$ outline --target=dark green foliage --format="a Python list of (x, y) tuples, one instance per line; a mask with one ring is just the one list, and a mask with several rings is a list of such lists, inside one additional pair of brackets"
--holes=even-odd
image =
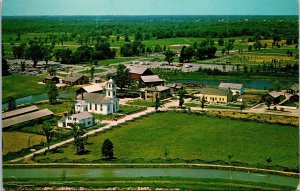
[(33, 67), (37, 67), (36, 66), (38, 62), (38, 61), (43, 60), (45, 54), (43, 50), (43, 45), (41, 44), (36, 43), (38, 42), (31, 42), (29, 48), (26, 49), (25, 57), (28, 59), (31, 59), (33, 62)]
[(9, 66), (7, 61), (3, 56), (2, 58), (2, 75), (5, 76), (9, 75), (10, 74), (8, 70), (9, 70)]
[(153, 50), (154, 53), (159, 53), (163, 51), (163, 50), (159, 44), (156, 44), (154, 48), (154, 52)]
[(50, 143), (52, 139), (54, 134), (53, 127), (52, 128), (51, 123), (46, 121), (46, 122), (43, 123), (43, 127), (42, 127), (44, 135), (45, 135), (47, 143), (48, 149), (49, 152)]
[(246, 105), (245, 102), (241, 102), (243, 103), (240, 105), (240, 109), (242, 113), (242, 110), (246, 109)]
[(190, 47), (183, 46), (181, 50), (179, 61), (181, 63), (185, 63), (183, 62), (187, 61), (189, 62), (192, 58), (194, 56), (195, 52), (193, 48), (194, 47), (188, 46)]
[(8, 97), (8, 110), (11, 111), (15, 109), (16, 109), (16, 102), (14, 97)]
[(25, 54), (25, 50), (26, 44), (23, 43), (23, 44), (17, 46), (13, 46), (12, 51), (15, 59), (17, 59), (24, 58)]
[(91, 66), (90, 72), (92, 80), (94, 77), (95, 67), (93, 66)]
[(57, 71), (55, 67), (49, 67), (47, 70), (48, 74), (52, 76), (55, 76), (56, 75), (56, 71)]
[(196, 59), (201, 60), (205, 59), (214, 58), (217, 50), (217, 48), (213, 46), (202, 46), (200, 47), (196, 50), (195, 55)]
[(110, 139), (105, 139), (102, 145), (101, 150), (102, 156), (107, 159), (110, 160), (114, 158), (114, 154), (113, 150), (114, 146), (112, 142), (111, 143)]
[(169, 49), (168, 50), (164, 52), (165, 57), (165, 61), (166, 61), (170, 64), (172, 62), (173, 62), (175, 55), (175, 53)]
[(125, 57), (134, 56), (138, 56), (142, 54), (143, 53), (145, 53), (145, 45), (140, 42), (142, 41), (135, 41), (131, 43), (127, 43), (122, 46), (121, 45), (120, 51), (121, 55)]
[(73, 132), (74, 141), (74, 145), (76, 148), (76, 154), (81, 155), (79, 154), (84, 154), (86, 152), (85, 147), (86, 142), (87, 140), (87, 136), (85, 137), (82, 136), (85, 134), (85, 131), (81, 124), (74, 123), (76, 124), (72, 124), (72, 127), (71, 125)]
[(49, 81), (48, 83), (47, 81), (46, 87), (48, 96), (49, 102), (51, 105), (56, 103), (57, 101), (58, 91), (56, 85), (53, 81)]
[(117, 86), (118, 87), (121, 89), (122, 92), (123, 88), (130, 86), (132, 83), (132, 79), (130, 77), (129, 69), (127, 69), (125, 65), (119, 64), (117, 68), (117, 72), (113, 75), (112, 74), (112, 78)]

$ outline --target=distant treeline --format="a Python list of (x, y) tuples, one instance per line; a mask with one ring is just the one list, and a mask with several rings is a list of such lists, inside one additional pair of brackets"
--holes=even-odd
[(108, 36), (112, 35), (133, 36), (138, 32), (142, 33), (141, 40), (183, 37), (194, 37), (217, 38), (221, 38), (243, 36), (261, 36), (266, 39), (271, 39), (275, 36), (279, 36), (283, 39), (290, 38), (298, 39), (298, 16), (70, 16), (63, 17), (59, 16), (45, 17), (3, 17), (2, 23), (3, 25), (3, 34), (50, 33), (67, 33), (73, 36), (85, 34), (87, 36)]

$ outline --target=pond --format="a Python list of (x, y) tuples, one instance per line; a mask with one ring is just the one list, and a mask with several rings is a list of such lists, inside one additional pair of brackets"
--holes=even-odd
[(276, 175), (264, 174), (248, 172), (213, 169), (202, 169), (180, 168), (28, 168), (24, 169), (20, 168), (13, 169), (9, 169), (3, 168), (3, 175), (4, 183), (6, 178), (15, 178), (16, 180), (19, 178), (40, 178), (44, 179), (51, 178), (60, 178), (65, 171), (66, 178), (80, 178), (84, 179), (89, 178), (105, 178), (110, 177), (114, 178), (121, 177), (174, 177), (197, 178), (228, 179), (243, 181), (260, 182), (286, 186), (296, 187), (298, 183), (298, 178), (288, 177)]
[[(16, 104), (22, 104), (31, 103), (39, 101), (48, 100), (48, 95), (46, 94), (35, 94), (37, 95), (28, 96), (16, 99)], [(59, 98), (68, 98), (76, 96), (73, 94), (75, 93), (60, 93), (58, 97)], [(8, 103), (4, 103), (3, 105), (2, 103), (2, 110), (7, 108), (8, 107)]]
[[(263, 89), (272, 89), (273, 87), (273, 81), (267, 80), (232, 80), (228, 81), (224, 80), (173, 80), (173, 82), (178, 83), (197, 84), (203, 84), (211, 86), (220, 86), (218, 85), (222, 82), (235, 83), (240, 83), (244, 85), (244, 88), (248, 88)], [(285, 82), (280, 82), (283, 83)]]

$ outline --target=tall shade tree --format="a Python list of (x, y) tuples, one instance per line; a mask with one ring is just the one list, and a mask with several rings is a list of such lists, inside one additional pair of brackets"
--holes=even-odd
[(160, 97), (159, 99), (158, 94), (155, 94), (155, 109), (157, 113), (159, 106), (160, 108), (161, 103), (160, 102)]
[(15, 109), (16, 109), (16, 102), (14, 97), (10, 96), (9, 98), (8, 96), (8, 110), (11, 111)]
[(204, 96), (202, 96), (201, 102), (201, 106), (202, 110), (202, 112), (205, 106), (205, 101), (206, 103)]
[(2, 59), (2, 75), (5, 76), (9, 75), (10, 74), (9, 70), (9, 66), (7, 61), (3, 56)]
[(184, 91), (180, 91), (178, 92), (179, 96), (179, 107), (182, 107), (184, 103)]
[(124, 65), (123, 64), (119, 64), (117, 68), (117, 72), (112, 76), (112, 78), (117, 86), (118, 87), (122, 90), (121, 91), (126, 87), (130, 86), (132, 83), (132, 79), (130, 77), (129, 69)]
[(107, 159), (110, 160), (112, 160), (114, 157), (114, 152), (113, 150), (114, 146), (112, 142), (111, 143), (110, 139), (105, 139), (105, 140), (102, 145), (101, 150), (102, 156)]
[(44, 135), (45, 135), (47, 143), (48, 150), (48, 152), (50, 148), (50, 144), (52, 139), (54, 135), (54, 129), (49, 122), (44, 122), (42, 127)]
[(95, 68), (94, 66), (91, 66), (90, 72), (91, 76), (91, 80), (92, 79), (94, 78)]
[(43, 47), (42, 45), (37, 43), (38, 42), (31, 42), (29, 48), (26, 49), (26, 52), (25, 57), (32, 60), (33, 62), (33, 67), (35, 68), (38, 62), (39, 61), (44, 59), (44, 54)]
[(52, 76), (55, 76), (57, 71), (55, 67), (49, 67), (47, 70), (48, 74)]
[(57, 101), (58, 91), (56, 85), (53, 81), (49, 81), (48, 83), (47, 81), (46, 88), (47, 92), (49, 101), (51, 105), (56, 103)]
[(85, 145), (87, 140), (87, 136), (84, 137), (85, 131), (82, 125), (77, 123), (75, 123), (71, 125), (73, 132), (74, 141), (74, 145), (76, 148), (76, 154), (84, 154), (85, 152)]
[(169, 49), (168, 50), (164, 52), (165, 57), (165, 61), (166, 61), (170, 64), (172, 62), (173, 62), (175, 55), (175, 53)]

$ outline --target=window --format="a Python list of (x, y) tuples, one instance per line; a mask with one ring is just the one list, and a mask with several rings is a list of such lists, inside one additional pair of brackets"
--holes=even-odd
[(108, 91), (108, 96), (110, 96), (110, 91)]
[(103, 110), (102, 103), (100, 106), (100, 111), (102, 111)]
[(107, 108), (107, 112), (111, 111), (110, 110), (110, 105), (108, 103)]
[(90, 110), (92, 110), (92, 103), (90, 103)]
[(73, 121), (76, 121), (76, 118), (73, 118)]
[(91, 123), (89, 120), (87, 124), (90, 125)]
[(95, 110), (97, 110), (97, 104), (95, 104)]

